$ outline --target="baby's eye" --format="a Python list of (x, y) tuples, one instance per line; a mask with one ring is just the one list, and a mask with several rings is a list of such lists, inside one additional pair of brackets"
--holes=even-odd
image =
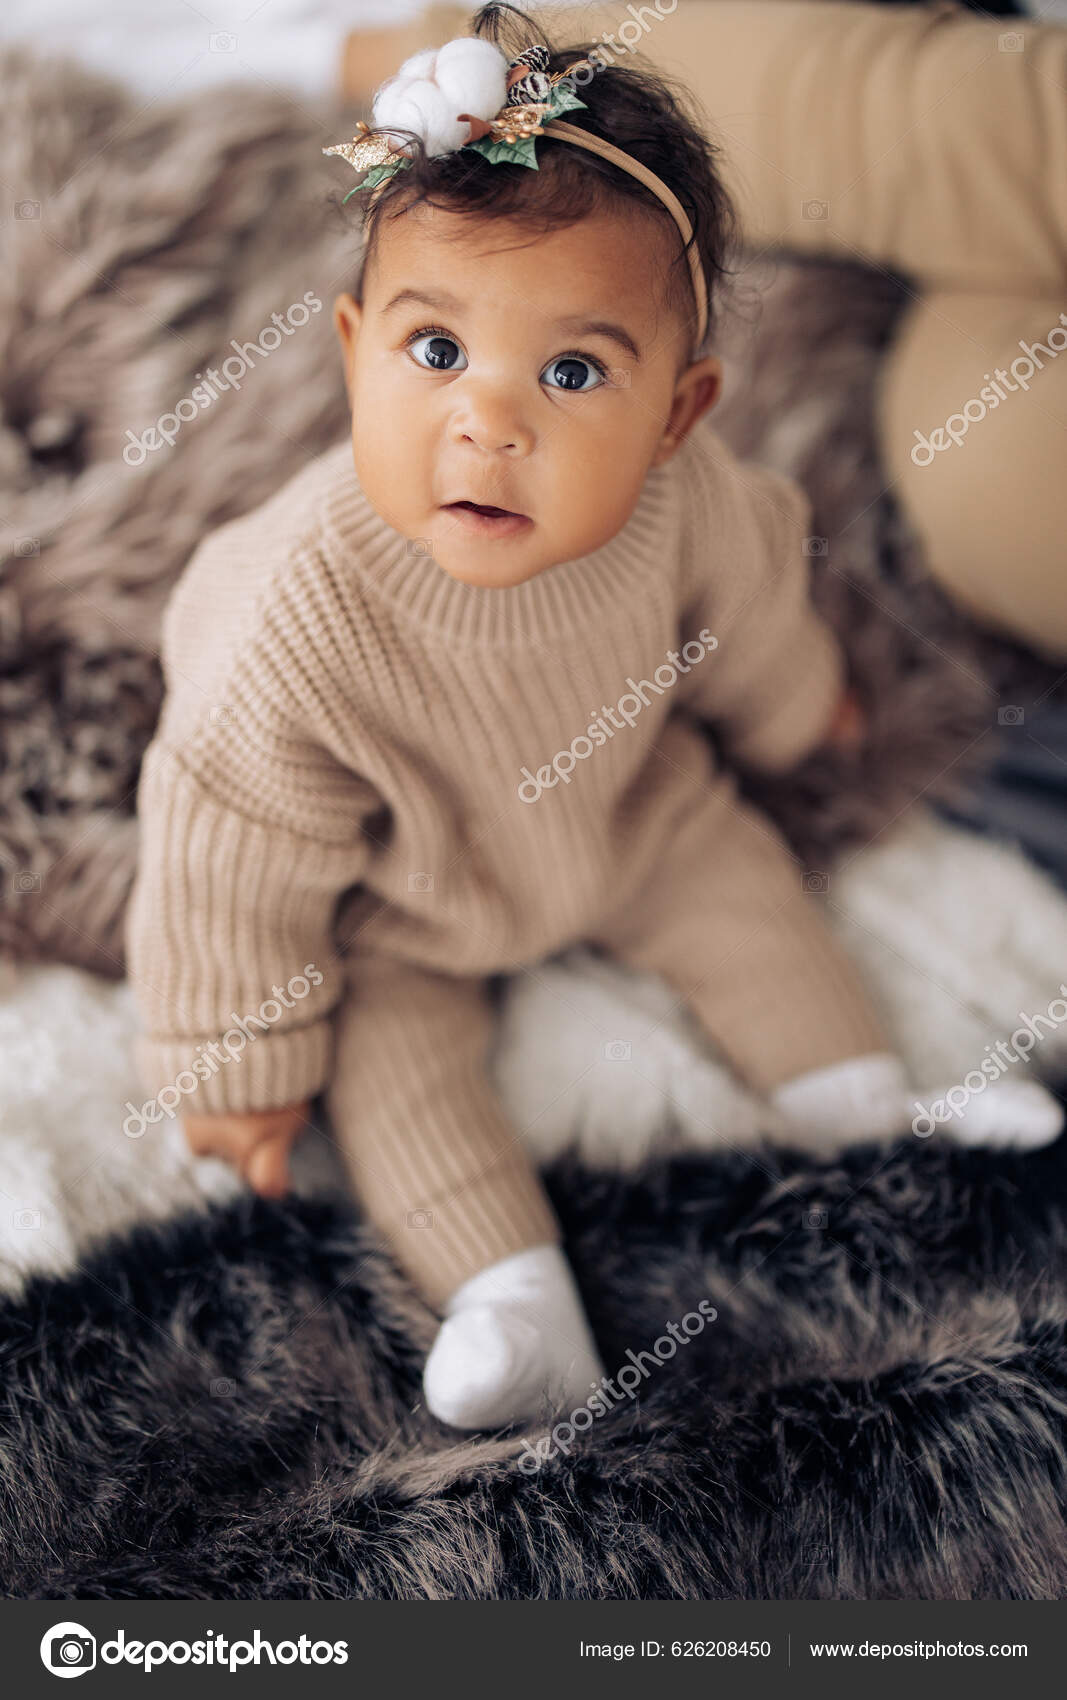
[[(603, 370), (587, 358), (575, 355), (559, 356), (545, 368), (545, 381), (549, 382), (549, 387), (556, 387), (570, 391), (588, 390), (599, 386), (604, 380)], [(594, 379), (592, 383), (586, 382), (590, 378)]]
[[(435, 333), (426, 333), (416, 336), (408, 345), (409, 351), (420, 365), (424, 365), (426, 369), (445, 371), (462, 370), (467, 364), (465, 356), (451, 337)], [(415, 351), (423, 345), (425, 360)]]

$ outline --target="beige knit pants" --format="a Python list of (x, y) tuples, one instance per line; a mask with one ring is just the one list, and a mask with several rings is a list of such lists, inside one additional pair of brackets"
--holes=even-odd
[[(516, 1251), (560, 1238), (558, 1226), (515, 1127), (509, 1122), (488, 1079), (487, 1063), (494, 1022), (486, 981), (437, 973), (405, 960), (356, 952), (347, 963), (349, 989), (338, 1013), (334, 1070), (326, 1104), (357, 1195), (414, 1282), (438, 1308), (467, 1277)], [(763, 1093), (797, 1074), (887, 1046), (858, 975), (827, 929), (799, 865), (769, 823), (753, 809), (716, 791), (673, 838), (646, 890), (627, 899), (590, 934), (590, 942), (669, 981), (743, 1079)]]

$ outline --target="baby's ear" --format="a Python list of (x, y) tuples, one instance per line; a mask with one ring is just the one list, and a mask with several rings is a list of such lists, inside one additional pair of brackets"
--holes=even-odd
[(670, 459), (680, 447), (694, 424), (718, 402), (722, 387), (722, 363), (715, 357), (709, 355), (691, 363), (683, 370), (678, 379), (668, 421), (662, 438), (653, 456), (652, 465), (659, 465)]
[(351, 371), (363, 313), (362, 304), (356, 301), (350, 293), (346, 292), (336, 297), (333, 308), (333, 322), (341, 345), (346, 371), (346, 381), (351, 389)]

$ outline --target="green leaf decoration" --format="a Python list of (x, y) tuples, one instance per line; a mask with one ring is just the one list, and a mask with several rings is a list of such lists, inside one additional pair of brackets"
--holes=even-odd
[(411, 162), (407, 160), (399, 160), (395, 162), (385, 162), (372, 168), (356, 187), (350, 191), (343, 199), (343, 203), (353, 194), (365, 189), (372, 189), (381, 181), (396, 174), (400, 170), (408, 168)]
[(525, 137), (512, 144), (486, 136), (477, 141), (466, 144), (467, 149), (481, 153), (491, 163), (508, 163), (525, 165), (533, 169), (538, 169), (535, 148), (535, 138)]
[(581, 100), (561, 83), (554, 85), (550, 102), (551, 116), (559, 116), (568, 111), (580, 108), (587, 109), (587, 104)]

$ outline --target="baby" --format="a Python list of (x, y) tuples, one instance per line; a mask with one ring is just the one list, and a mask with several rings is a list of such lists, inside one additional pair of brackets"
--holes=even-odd
[[(442, 1422), (475, 1430), (582, 1403), (603, 1373), (552, 1210), (488, 1080), (492, 980), (580, 940), (665, 977), (740, 1075), (771, 1103), (792, 1137), (818, 1148), (905, 1131), (914, 1094), (851, 965), (835, 944), (793, 858), (769, 822), (742, 800), (711, 746), (764, 771), (785, 771), (827, 738), (854, 739), (863, 728), (835, 638), (808, 601), (808, 502), (787, 478), (738, 460), (704, 419), (720, 395), (721, 365), (707, 347), (736, 228), (711, 145), (663, 83), (639, 70), (536, 47), (512, 60), (478, 33), (413, 59), (379, 94), (373, 131), (341, 150), (368, 178), (361, 277), (334, 305), (351, 411), (352, 434), (259, 507), (203, 541), (167, 606), (162, 647), (168, 696), (138, 791), (143, 845), (128, 927), (129, 965), (144, 1020), (138, 1055), (148, 1088), (189, 1091), (186, 1131), (194, 1151), (226, 1155), (262, 1194), (285, 1192), (289, 1151), (321, 1091), (360, 1202), (442, 1322), (424, 1371), (425, 1400)], [(1059, 1114), (1040, 1093), (1000, 1083), (972, 1101), (971, 1112), (1034, 1143), (1054, 1135)], [(219, 1043), (239, 1020), (244, 1039), (235, 1067)]]

